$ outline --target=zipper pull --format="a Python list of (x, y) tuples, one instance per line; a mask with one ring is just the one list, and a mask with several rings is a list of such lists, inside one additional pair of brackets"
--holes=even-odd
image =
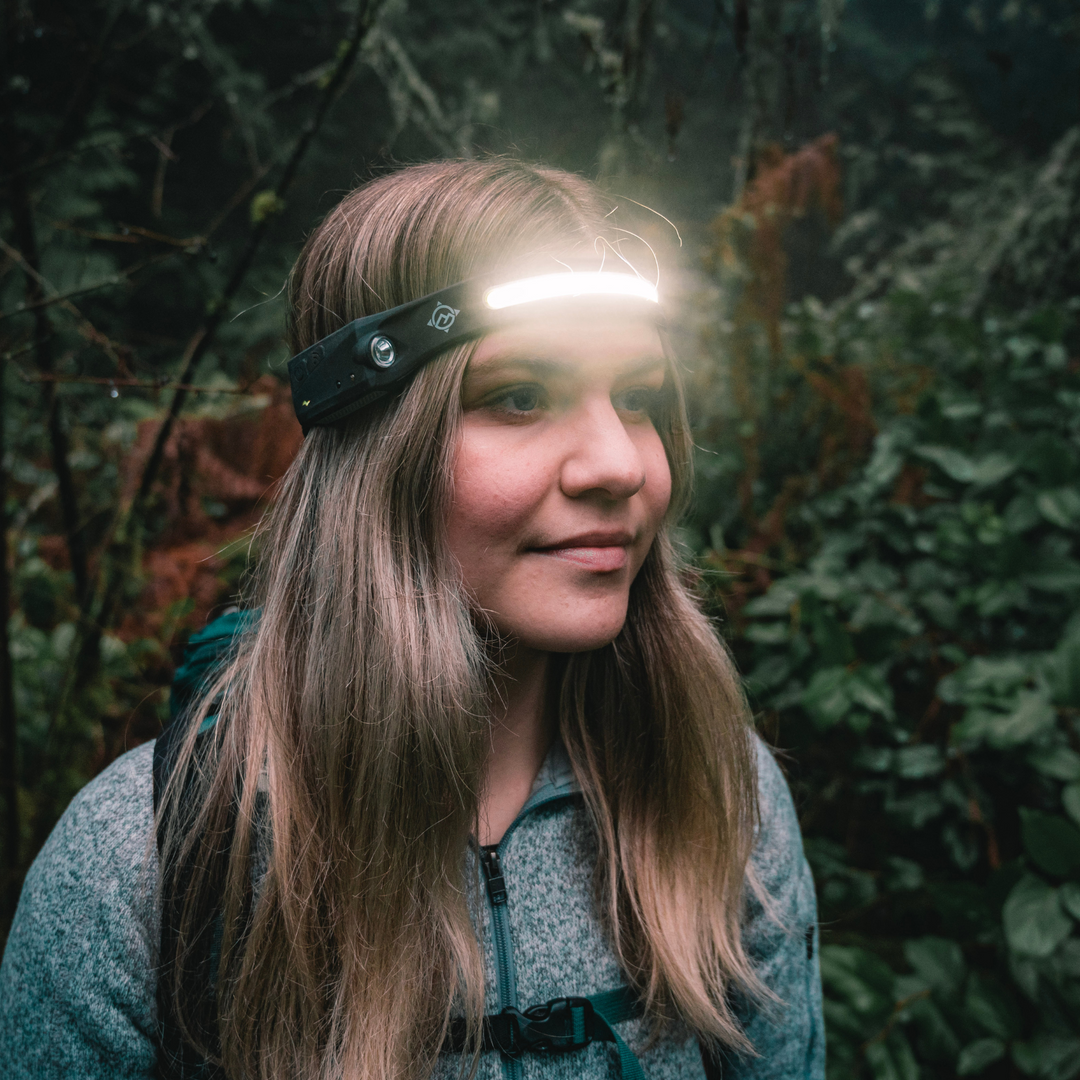
[(493, 846), (480, 848), (480, 856), (490, 901), (493, 906), (505, 904), (507, 900), (507, 893), (500, 861), (496, 848)]

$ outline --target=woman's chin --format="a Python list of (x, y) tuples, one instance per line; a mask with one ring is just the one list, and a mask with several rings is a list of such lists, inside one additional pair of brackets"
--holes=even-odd
[(610, 644), (620, 633), (625, 623), (626, 609), (624, 604), (619, 611), (601, 616), (597, 612), (589, 619), (553, 620), (540, 625), (520, 626), (513, 627), (505, 626), (500, 628), (509, 638), (526, 648), (540, 652), (557, 653), (577, 653), (595, 650)]

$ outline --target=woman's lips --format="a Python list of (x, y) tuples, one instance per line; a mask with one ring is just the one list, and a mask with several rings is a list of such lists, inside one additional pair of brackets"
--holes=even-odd
[(557, 557), (594, 571), (603, 572), (610, 572), (623, 569), (627, 565), (628, 559), (627, 548), (622, 546), (583, 546), (581, 547), (565, 547), (544, 549), (539, 553)]
[(538, 554), (554, 556), (596, 572), (611, 572), (623, 569), (628, 564), (628, 549), (634, 539), (629, 533), (593, 533), (585, 534), (533, 549)]

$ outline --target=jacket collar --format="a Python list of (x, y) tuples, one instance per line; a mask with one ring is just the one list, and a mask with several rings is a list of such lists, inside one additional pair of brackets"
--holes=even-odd
[(556, 737), (534, 781), (530, 795), (520, 813), (524, 814), (542, 803), (576, 794), (581, 790), (573, 771), (568, 754), (560, 738)]

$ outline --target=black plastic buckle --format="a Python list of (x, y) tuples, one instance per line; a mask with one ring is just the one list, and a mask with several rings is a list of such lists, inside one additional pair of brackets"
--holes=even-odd
[(592, 1042), (593, 1020), (593, 1005), (586, 997), (566, 997), (551, 1000), (544, 1004), (531, 1007), (523, 1012), (513, 1007), (507, 1007), (501, 1013), (511, 1021), (511, 1047), (502, 1051), (512, 1057), (520, 1056), (523, 1052), (546, 1053), (570, 1051), (582, 1048)]

